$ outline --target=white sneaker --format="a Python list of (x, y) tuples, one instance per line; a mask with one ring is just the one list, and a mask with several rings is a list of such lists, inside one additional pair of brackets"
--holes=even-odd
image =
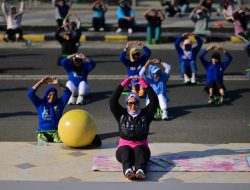
[(192, 84), (195, 84), (196, 82), (196, 77), (194, 76), (192, 76), (191, 81)]
[(79, 105), (83, 105), (84, 104), (84, 100), (83, 96), (79, 95), (77, 98), (76, 104)]
[(168, 120), (168, 114), (167, 110), (162, 110), (162, 120)]
[(68, 105), (72, 105), (76, 104), (76, 98), (77, 97), (71, 96), (68, 102)]
[(116, 33), (119, 33), (123, 31), (121, 30), (123, 29), (119, 28), (116, 30)]
[(132, 28), (128, 28), (128, 33), (131, 34), (133, 33), (133, 29)]
[(87, 30), (89, 31), (94, 31), (95, 29), (96, 28), (92, 27)]
[(184, 75), (184, 83), (186, 83), (190, 82), (190, 78), (185, 74)]
[(100, 32), (104, 31), (104, 28), (102, 26), (99, 30)]

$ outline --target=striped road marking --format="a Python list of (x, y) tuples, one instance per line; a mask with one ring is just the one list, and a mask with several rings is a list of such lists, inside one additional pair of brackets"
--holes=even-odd
[[(49, 75), (0, 75), (0, 80), (38, 80)], [(88, 78), (90, 80), (121, 80), (125, 78), (127, 76), (125, 75), (89, 75)], [(234, 81), (249, 80), (247, 77), (248, 76), (239, 76), (227, 75), (229, 76), (224, 76), (224, 80), (230, 81)], [(170, 80), (183, 80), (180, 76), (176, 75), (171, 75), (170, 78)], [(66, 80), (68, 78), (67, 75), (54, 75), (57, 76), (59, 80), (60, 79)]]

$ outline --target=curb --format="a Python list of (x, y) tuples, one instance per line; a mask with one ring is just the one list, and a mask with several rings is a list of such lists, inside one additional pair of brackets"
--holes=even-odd
[[(116, 42), (123, 42), (137, 40), (142, 41), (146, 41), (146, 36), (145, 34), (137, 35), (119, 35), (121, 34), (113, 35), (108, 34), (104, 35), (84, 35), (82, 34), (79, 42), (94, 41)], [(236, 36), (227, 36), (218, 34), (214, 34), (211, 38), (203, 38), (205, 42), (211, 42), (226, 41), (230, 41), (233, 43), (244, 43), (244, 41)], [(51, 41), (55, 41), (55, 39), (54, 35), (36, 34), (24, 34), (23, 38), (32, 42), (40, 42)], [(161, 43), (165, 43), (174, 42), (177, 38), (180, 35), (176, 34), (167, 34), (161, 36)], [(0, 34), (0, 41), (3, 41), (3, 34)]]

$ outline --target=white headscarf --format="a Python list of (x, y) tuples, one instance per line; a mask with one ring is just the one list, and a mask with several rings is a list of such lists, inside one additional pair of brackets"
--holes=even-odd
[(127, 106), (128, 100), (132, 97), (133, 97), (139, 102), (140, 102), (140, 98), (138, 94), (136, 93), (131, 92), (130, 94), (129, 92), (129, 94), (125, 96), (125, 101), (127, 108), (128, 113), (133, 117), (133, 118), (138, 116), (140, 114), (141, 110), (138, 106), (137, 110), (134, 112), (133, 112), (128, 109), (128, 104)]

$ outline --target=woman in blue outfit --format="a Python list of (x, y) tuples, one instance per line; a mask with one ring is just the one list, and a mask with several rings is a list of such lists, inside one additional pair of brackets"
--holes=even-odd
[(148, 21), (147, 28), (147, 39), (148, 43), (152, 44), (152, 39), (154, 39), (155, 44), (158, 44), (160, 42), (161, 30), (161, 24), (162, 22), (165, 18), (165, 14), (159, 9), (152, 8), (152, 9), (147, 10), (144, 14), (145, 19)]
[(66, 84), (67, 87), (71, 90), (72, 94), (72, 95), (69, 100), (68, 104), (73, 105), (71, 104), (76, 104), (80, 105), (84, 104), (84, 97), (88, 95), (90, 92), (90, 88), (87, 82), (87, 78), (89, 73), (94, 69), (96, 65), (94, 61), (83, 54), (79, 53), (75, 54), (72, 54), (61, 60), (61, 64), (64, 68), (66, 71), (68, 75), (68, 80)]
[[(71, 91), (65, 86), (61, 83), (59, 81), (56, 77), (52, 76), (48, 77), (48, 76), (40, 80), (29, 90), (28, 95), (29, 98), (36, 108), (38, 113), (39, 122), (39, 126), (37, 135), (37, 139), (42, 141), (49, 142), (60, 142), (60, 139), (58, 135), (58, 123), (63, 113), (64, 108), (68, 101), (71, 95)], [(63, 95), (59, 98), (57, 94), (57, 89), (53, 87), (48, 87), (42, 99), (37, 96), (36, 92), (41, 85), (43, 85), (44, 84), (50, 84), (59, 86), (63, 91)]]
[[(225, 92), (225, 87), (223, 82), (223, 78), (224, 72), (232, 60), (232, 57), (229, 52), (228, 52), (221, 47), (213, 46), (212, 46), (200, 54), (200, 58), (201, 62), (205, 68), (206, 70), (206, 85), (205, 89), (209, 94), (209, 98), (208, 103), (212, 103), (214, 99), (213, 96), (218, 92), (220, 96), (220, 102), (223, 103), (223, 99)], [(206, 60), (205, 57), (210, 50), (216, 50), (211, 56), (211, 60)], [(221, 56), (219, 52), (223, 52), (226, 55), (227, 59), (226, 61), (221, 61)]]
[[(141, 68), (145, 65), (148, 59), (150, 58), (151, 54), (151, 50), (142, 43), (143, 42), (137, 41), (132, 41), (127, 43), (123, 51), (121, 52), (120, 57), (120, 61), (127, 67), (128, 75), (129, 76), (133, 76), (137, 75), (138, 77)], [(131, 86), (131, 91), (135, 93), (138, 91), (139, 96), (143, 96), (144, 94), (144, 93), (143, 86), (142, 88), (139, 84), (139, 92), (137, 89), (137, 85), (136, 85), (138, 81), (136, 80), (132, 80)], [(139, 49), (135, 48), (135, 46), (140, 47), (144, 50), (144, 53), (141, 57)], [(129, 49), (129, 59), (125, 57)]]
[(117, 9), (118, 24), (118, 28), (116, 32), (118, 33), (122, 32), (123, 29), (128, 29), (128, 33), (130, 34), (133, 33), (133, 28), (135, 23), (134, 19), (135, 19), (134, 11), (128, 4), (127, 0), (120, 0), (120, 4), (118, 8)]
[[(202, 46), (203, 42), (201, 38), (198, 35), (186, 33), (184, 33), (176, 40), (175, 45), (175, 47), (177, 51), (179, 60), (180, 71), (182, 76), (184, 77), (184, 82), (187, 83), (191, 82), (191, 83), (195, 84), (196, 82), (196, 77), (197, 69), (196, 62), (196, 58)], [(194, 48), (192, 45), (192, 41), (188, 38), (190, 35), (194, 35), (196, 42), (197, 40), (197, 44)], [(180, 46), (180, 45), (183, 40), (183, 47)], [(190, 78), (191, 76), (191, 80)]]
[[(144, 77), (148, 83), (153, 89), (157, 96), (159, 101), (159, 105), (162, 113), (162, 120), (168, 120), (168, 113), (167, 108), (168, 108), (167, 104), (168, 100), (167, 89), (167, 83), (169, 78), (169, 74), (171, 69), (170, 65), (160, 60), (156, 59), (151, 59), (147, 61), (147, 63), (142, 68), (139, 74), (139, 75)], [(146, 104), (150, 103), (149, 102), (149, 99), (147, 98)], [(163, 72), (161, 68), (163, 68)], [(147, 76), (146, 74), (147, 71)]]
[(91, 10), (92, 8), (93, 12), (92, 27), (88, 29), (90, 30), (88, 31), (104, 31), (105, 29), (105, 14), (107, 11), (107, 7), (105, 3), (105, 1), (101, 0), (97, 0), (91, 5)]

